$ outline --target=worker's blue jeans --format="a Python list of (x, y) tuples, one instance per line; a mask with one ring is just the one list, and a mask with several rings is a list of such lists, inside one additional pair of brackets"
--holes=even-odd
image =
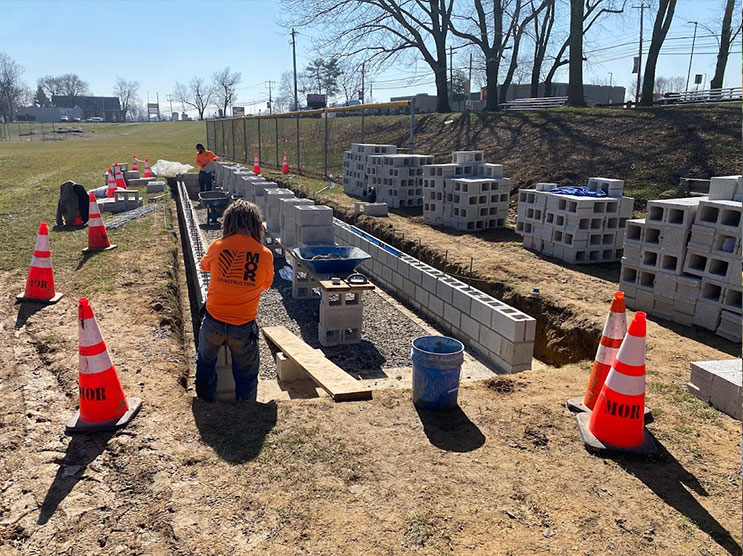
[(232, 355), (232, 368), (235, 385), (236, 400), (256, 401), (259, 365), (258, 327), (255, 321), (240, 325), (232, 325), (215, 319), (207, 313), (200, 326), (195, 383), (197, 397), (208, 402), (216, 401), (217, 381), (216, 366), (218, 354), (221, 346), (226, 344)]

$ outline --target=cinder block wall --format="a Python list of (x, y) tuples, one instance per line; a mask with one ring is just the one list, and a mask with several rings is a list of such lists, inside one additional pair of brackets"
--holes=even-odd
[(510, 373), (530, 369), (533, 354), (536, 325), (534, 318), (402, 252), (355, 227), (334, 218), (336, 241), (340, 244), (359, 247), (370, 255), (371, 259), (360, 268), (397, 297), (432, 319), (447, 333), (463, 342), (499, 370)]

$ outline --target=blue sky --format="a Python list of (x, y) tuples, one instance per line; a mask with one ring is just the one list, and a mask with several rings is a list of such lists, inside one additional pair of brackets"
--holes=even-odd
[[(2, 50), (25, 68), (24, 81), (34, 88), (38, 78), (47, 74), (77, 73), (88, 83), (93, 94), (110, 96), (117, 76), (140, 81), (140, 100), (154, 102), (159, 91), (162, 113), (170, 111), (167, 95), (171, 93), (177, 80), (186, 82), (196, 74), (210, 79), (213, 72), (226, 66), (242, 73), (236, 105), (246, 105), (248, 113), (266, 106), (268, 80), (278, 82), (282, 72), (292, 70), (290, 36), (277, 22), (280, 7), (277, 2), (236, 1), (75, 1), (0, 0)], [(585, 48), (588, 58), (584, 71), (584, 82), (608, 81), (610, 71), (614, 85), (628, 86), (632, 80), (632, 57), (636, 55), (640, 11), (631, 9), (626, 17), (612, 19), (609, 24), (594, 28), (586, 40)], [(718, 34), (724, 0), (679, 0), (674, 20), (659, 60), (657, 75), (686, 77), (693, 27), (687, 20), (695, 20), (708, 25)], [(374, 100), (383, 101), (392, 96), (422, 92), (434, 93), (433, 79), (426, 64), (420, 62), (400, 64), (380, 75), (371, 76)], [(699, 25), (692, 73), (706, 74), (707, 84), (714, 72), (717, 44), (710, 32)], [(733, 46), (725, 77), (725, 86), (741, 86), (741, 40), (740, 35)], [(310, 50), (311, 35), (301, 30), (298, 39), (298, 68), (303, 68), (313, 56)], [(465, 48), (455, 54), (454, 67), (465, 68), (470, 51)], [(649, 42), (653, 13), (645, 12), (645, 41)], [(567, 80), (564, 71), (556, 80)]]

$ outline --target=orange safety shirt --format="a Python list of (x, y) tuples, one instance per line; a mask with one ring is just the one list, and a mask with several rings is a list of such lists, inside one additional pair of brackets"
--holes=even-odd
[(203, 150), (205, 151), (201, 153), (197, 153), (196, 158), (197, 165), (203, 170), (205, 166), (212, 162), (214, 160), (219, 160), (218, 156), (215, 155), (212, 151), (208, 150)]
[(217, 320), (235, 325), (242, 325), (255, 319), (261, 291), (267, 289), (271, 286), (274, 274), (273, 265), (273, 257), (272, 252), (250, 236), (243, 234), (234, 234), (224, 238), (212, 241), (201, 262), (201, 269), (210, 273), (210, 281), (208, 289), (206, 307), (209, 314)]

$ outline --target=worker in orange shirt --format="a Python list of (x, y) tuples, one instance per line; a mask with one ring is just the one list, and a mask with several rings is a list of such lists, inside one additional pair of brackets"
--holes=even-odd
[(211, 151), (205, 149), (202, 143), (198, 143), (196, 146), (197, 151), (196, 162), (200, 169), (198, 180), (200, 189), (200, 191), (211, 191), (213, 180), (213, 166), (208, 166), (214, 161), (219, 160), (218, 156)]
[(215, 402), (217, 386), (216, 364), (219, 348), (226, 344), (230, 350), (232, 358), (232, 367), (237, 400), (256, 401), (259, 365), (258, 330), (256, 319), (261, 292), (272, 285), (274, 273), (272, 252), (261, 244), (262, 223), (258, 207), (243, 200), (236, 200), (223, 214), (222, 238), (212, 241), (200, 264), (202, 270), (210, 273), (210, 278), (206, 304), (206, 314), (200, 326), (195, 383), (197, 397), (208, 402)]

